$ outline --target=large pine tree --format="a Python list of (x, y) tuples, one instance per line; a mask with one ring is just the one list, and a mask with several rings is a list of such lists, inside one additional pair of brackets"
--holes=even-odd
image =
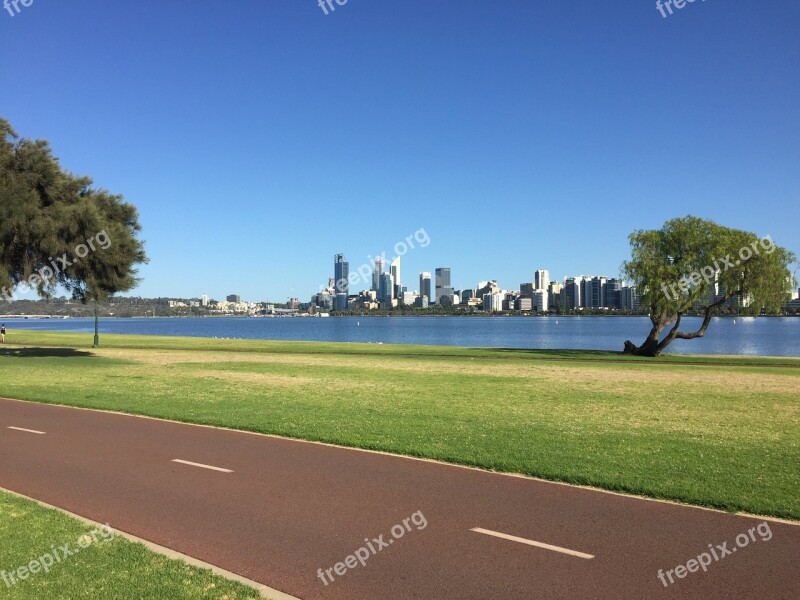
[(137, 237), (140, 227), (137, 210), (120, 196), (93, 187), (91, 178), (75, 176), (63, 170), (53, 154), (47, 141), (19, 138), (7, 121), (0, 117), (0, 303), (21, 286), (30, 286), (42, 297), (49, 297), (60, 288), (65, 289), (77, 300), (84, 302), (91, 300), (102, 301), (112, 294), (129, 290), (136, 285), (136, 266), (147, 261), (142, 243)]

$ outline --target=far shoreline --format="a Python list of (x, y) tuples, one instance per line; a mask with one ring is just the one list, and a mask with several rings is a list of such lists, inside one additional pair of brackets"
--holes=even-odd
[[(602, 317), (625, 318), (650, 318), (647, 314), (592, 313), (580, 314), (559, 314), (555, 313), (541, 314), (511, 313), (499, 313), (485, 314), (481, 313), (469, 314), (448, 313), (442, 314), (428, 313), (412, 314), (341, 314), (329, 313), (327, 318), (429, 318), (590, 318)], [(227, 315), (136, 315), (132, 316), (100, 315), (99, 320), (119, 320), (172, 319), (176, 320), (197, 319), (235, 319), (239, 320), (252, 319), (311, 319), (322, 318), (319, 314), (313, 315), (306, 314), (288, 315)], [(38, 315), (9, 314), (0, 315), (0, 319), (9, 321), (32, 320), (52, 320), (56, 321), (73, 320), (94, 320), (94, 315)], [(712, 317), (722, 319), (748, 319), (763, 318), (767, 319), (798, 318), (800, 314), (764, 315), (723, 314)], [(684, 317), (703, 317), (702, 313), (687, 313)]]

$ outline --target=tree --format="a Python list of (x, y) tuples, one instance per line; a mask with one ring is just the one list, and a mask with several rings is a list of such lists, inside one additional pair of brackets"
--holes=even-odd
[[(724, 227), (711, 221), (690, 216), (667, 221), (660, 230), (639, 230), (629, 236), (633, 257), (622, 265), (625, 276), (635, 284), (641, 295), (641, 302), (649, 308), (652, 327), (644, 343), (638, 347), (630, 341), (625, 341), (625, 352), (641, 356), (658, 356), (675, 339), (692, 339), (704, 336), (713, 317), (726, 304), (736, 301), (744, 313), (777, 312), (788, 299), (793, 280), (788, 267), (796, 260), (793, 253), (775, 245), (770, 237), (760, 238), (753, 233)], [(700, 328), (691, 332), (680, 331), (682, 317), (689, 312), (698, 312), (704, 317)], [(662, 333), (671, 326), (662, 340)]]
[(0, 300), (8, 299), (19, 286), (33, 288), (41, 298), (49, 298), (61, 288), (66, 289), (74, 299), (82, 302), (106, 300), (112, 294), (129, 290), (137, 284), (136, 265), (147, 262), (142, 242), (136, 236), (141, 229), (136, 208), (119, 196), (102, 189), (94, 189), (90, 178), (75, 176), (63, 170), (46, 141), (20, 139), (6, 120), (0, 118), (0, 292)]

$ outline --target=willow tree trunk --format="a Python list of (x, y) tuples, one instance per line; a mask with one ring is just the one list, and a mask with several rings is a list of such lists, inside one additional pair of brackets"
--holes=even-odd
[(665, 315), (654, 315), (650, 317), (653, 325), (645, 341), (639, 347), (629, 340), (624, 343), (624, 353), (637, 356), (656, 357), (660, 355), (665, 345), (660, 344), (660, 337), (665, 328), (673, 321)]

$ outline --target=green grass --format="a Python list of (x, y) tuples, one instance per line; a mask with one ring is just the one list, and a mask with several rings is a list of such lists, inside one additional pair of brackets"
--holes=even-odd
[(112, 410), (400, 453), (736, 511), (800, 519), (800, 359), (686, 356), (640, 359), (609, 352), (509, 350), (206, 339), (103, 335), (100, 350), (90, 350), (91, 335), (14, 331), (13, 344), (0, 353), (0, 396)]
[[(78, 540), (94, 528), (54, 510), (45, 508), (31, 501), (0, 491), (0, 571), (5, 571), (7, 583), (0, 579), (0, 597), (15, 600), (65, 599), (110, 600), (134, 597), (141, 600), (196, 599), (239, 600), (261, 598), (258, 591), (215, 575), (211, 571), (190, 566), (183, 562), (167, 558), (117, 536), (101, 535), (84, 549), (79, 549)], [(77, 553), (60, 561), (43, 559), (54, 564), (46, 572), (34, 566), (37, 572), (13, 583), (9, 575), (54, 551), (53, 546), (59, 549), (65, 544)]]

